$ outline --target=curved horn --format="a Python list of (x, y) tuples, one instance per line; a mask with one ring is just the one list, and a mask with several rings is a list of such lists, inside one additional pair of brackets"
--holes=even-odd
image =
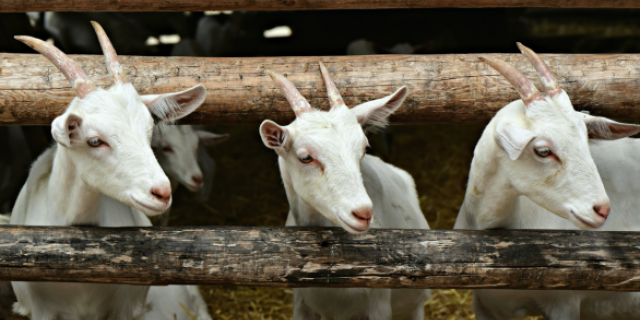
[(330, 104), (331, 109), (337, 108), (337, 107), (345, 105), (345, 104), (335, 84), (331, 78), (328, 71), (322, 62), (319, 62), (321, 73), (325, 83)]
[(98, 22), (92, 21), (91, 22), (94, 28), (98, 37), (102, 50), (105, 57), (107, 67), (109, 72), (113, 78), (116, 83), (127, 83), (128, 79), (119, 61), (115, 50), (104, 30)]
[(314, 110), (307, 101), (300, 93), (297, 89), (290, 81), (280, 74), (279, 74), (269, 70), (265, 71), (278, 86), (281, 90), (290, 104), (297, 118), (301, 114), (306, 112), (310, 112), (314, 111)]
[(70, 82), (77, 96), (82, 99), (91, 92), (96, 90), (97, 88), (93, 82), (76, 63), (57, 48), (51, 44), (41, 40), (28, 36), (15, 36), (14, 38), (26, 44), (43, 55), (60, 70), (63, 74)]
[(517, 45), (520, 50), (530, 61), (536, 70), (544, 85), (546, 94), (551, 97), (561, 93), (562, 91), (553, 75), (546, 64), (534, 51), (518, 42)]
[(505, 77), (518, 92), (525, 105), (527, 105), (536, 100), (545, 100), (540, 93), (527, 77), (522, 74), (517, 68), (501, 60), (496, 60), (483, 56), (479, 56), (478, 58), (493, 68)]

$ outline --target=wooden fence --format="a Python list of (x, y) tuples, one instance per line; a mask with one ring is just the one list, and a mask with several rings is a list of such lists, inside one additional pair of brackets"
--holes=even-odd
[(571, 289), (626, 291), (640, 290), (640, 251), (637, 244), (638, 232), (618, 232), (497, 230), (491, 231), (446, 230), (372, 230), (362, 235), (352, 235), (339, 228), (225, 227), (84, 228), (72, 227), (23, 227), (0, 227), (0, 280), (73, 281), (142, 284), (224, 284), (299, 287), (443, 288), (494, 288), (566, 290)]
[[(129, 78), (142, 94), (181, 90), (199, 83), (207, 86), (208, 96), (204, 104), (181, 124), (258, 124), (266, 118), (285, 124), (293, 120), (293, 112), (281, 93), (264, 71), (269, 69), (283, 73), (290, 78), (314, 107), (329, 108), (318, 66), (318, 60), (326, 64), (347, 104), (351, 106), (390, 94), (402, 85), (407, 85), (410, 94), (403, 106), (391, 119), (392, 123), (486, 123), (500, 108), (520, 97), (503, 76), (477, 59), (477, 54), (462, 55), (446, 55), (307, 57), (245, 58), (138, 57), (121, 57)], [(613, 54), (609, 55), (541, 55), (550, 66), (562, 86), (569, 94), (576, 109), (589, 111), (598, 115), (630, 121), (640, 121), (640, 68), (640, 55)], [(74, 96), (69, 83), (47, 59), (37, 54), (0, 54), (0, 125), (47, 125), (64, 110)], [(111, 78), (107, 76), (103, 56), (73, 56), (101, 86), (111, 86)], [(495, 54), (496, 58), (506, 60), (520, 68), (532, 79), (538, 79), (528, 60), (519, 54)]]

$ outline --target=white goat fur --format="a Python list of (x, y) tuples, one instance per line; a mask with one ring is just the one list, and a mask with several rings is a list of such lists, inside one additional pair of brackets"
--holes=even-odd
[[(107, 90), (97, 89), (92, 91), (86, 90), (84, 98), (75, 98), (64, 113), (52, 122), (52, 134), (57, 144), (43, 153), (35, 162), (13, 208), (10, 223), (17, 225), (43, 225), (54, 226), (91, 225), (107, 227), (140, 226), (151, 226), (148, 216), (162, 214), (170, 205), (170, 184), (153, 154), (151, 148), (151, 136), (154, 125), (152, 113), (161, 121), (178, 119), (189, 114), (201, 104), (205, 96), (204, 87), (200, 86), (178, 93), (148, 96), (140, 96), (130, 83), (118, 83)], [(14, 305), (14, 311), (35, 319), (95, 320), (116, 319), (144, 319), (145, 299), (148, 287), (127, 285), (43, 282), (11, 282), (19, 302)], [(105, 143), (97, 147), (90, 147), (87, 141), (98, 137)], [(161, 200), (152, 194), (153, 190), (169, 195)]]
[[(301, 112), (289, 126), (281, 127), (268, 120), (263, 123), (260, 130), (264, 144), (279, 153), (278, 162), (290, 207), (286, 226), (339, 226), (352, 233), (364, 233), (353, 220), (352, 211), (373, 206), (373, 214), (368, 227), (377, 228), (413, 228), (430, 229), (420, 209), (414, 181), (408, 173), (365, 153), (367, 139), (361, 126), (369, 123), (380, 124), (386, 122), (386, 118), (399, 107), (406, 96), (406, 89), (402, 88), (389, 96), (357, 106), (351, 109), (343, 104), (332, 108), (328, 113), (309, 108)], [(356, 319), (423, 319), (423, 304), (430, 296), (430, 290), (402, 290), (356, 288), (342, 289), (304, 288), (294, 290), (294, 319), (331, 319), (335, 320)], [(302, 163), (299, 157), (309, 154), (314, 158), (312, 163)]]
[(171, 285), (167, 286), (154, 286), (149, 289), (147, 297), (147, 303), (149, 310), (145, 315), (147, 320), (193, 320), (183, 308), (181, 304), (198, 320), (210, 320), (212, 319), (207, 310), (207, 306), (199, 291), (198, 287), (194, 285)]
[[(635, 160), (640, 160), (640, 146), (636, 140), (600, 141), (588, 140), (588, 135), (593, 139), (614, 139), (640, 132), (640, 127), (616, 123), (605, 118), (587, 116), (573, 110), (567, 94), (563, 91), (557, 96), (526, 105), (519, 99), (500, 110), (486, 128), (475, 149), (466, 194), (455, 225), (455, 229), (590, 229), (602, 226), (599, 230), (640, 230), (640, 217), (628, 213), (640, 204), (637, 182), (640, 176)], [(478, 320), (512, 319), (534, 314), (542, 314), (550, 320), (606, 319), (636, 319), (640, 317), (640, 294), (586, 291), (478, 290), (474, 290), (474, 311)], [(607, 193), (611, 200), (611, 211), (606, 221), (597, 215), (594, 206), (608, 204)], [(534, 149), (542, 145), (550, 147), (558, 161), (536, 155)], [(508, 148), (519, 148), (521, 153), (515, 157), (509, 155)], [(618, 134), (612, 134), (609, 126), (616, 127)], [(517, 135), (528, 137), (518, 140)]]

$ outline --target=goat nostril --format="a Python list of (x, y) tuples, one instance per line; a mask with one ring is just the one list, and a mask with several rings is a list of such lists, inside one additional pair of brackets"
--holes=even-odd
[(202, 176), (192, 176), (191, 178), (194, 183), (199, 185), (202, 184), (203, 180)]
[(170, 200), (171, 196), (171, 189), (166, 187), (162, 188), (155, 188), (151, 189), (151, 193), (156, 199), (165, 203), (166, 203)]
[(360, 220), (368, 223), (371, 219), (373, 212), (372, 208), (370, 208), (364, 207), (366, 208), (362, 208), (352, 211), (352, 215), (358, 220)]
[(596, 213), (598, 215), (605, 219), (607, 218), (610, 212), (610, 208), (609, 204), (605, 204), (603, 205), (595, 205), (593, 208), (593, 209)]

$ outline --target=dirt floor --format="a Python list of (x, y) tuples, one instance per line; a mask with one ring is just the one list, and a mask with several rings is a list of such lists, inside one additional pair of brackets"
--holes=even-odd
[[(276, 154), (261, 143), (257, 126), (214, 126), (206, 129), (218, 133), (228, 133), (232, 136), (227, 142), (208, 149), (209, 153), (216, 161), (217, 170), (215, 175), (213, 191), (206, 201), (182, 188), (176, 192), (170, 225), (228, 225), (251, 226), (283, 226), (289, 209), (276, 161)], [(392, 126), (383, 133), (370, 134), (371, 153), (380, 157), (384, 160), (408, 171), (415, 179), (422, 209), (432, 229), (451, 229), (463, 199), (468, 172), (475, 144), (479, 138), (484, 126), (442, 125), (419, 126)], [(201, 291), (209, 306), (209, 310), (214, 319), (292, 319), (291, 289), (239, 287), (201, 286)], [(471, 310), (472, 294), (470, 290), (433, 290), (433, 296), (425, 305), (425, 319), (443, 320), (476, 319)]]

